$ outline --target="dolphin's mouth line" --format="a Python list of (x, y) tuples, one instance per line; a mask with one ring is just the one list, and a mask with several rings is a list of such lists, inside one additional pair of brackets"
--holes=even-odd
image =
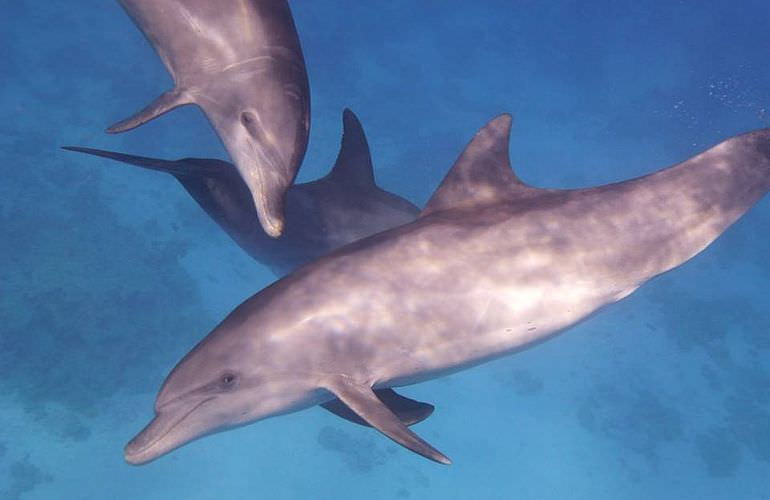
[(257, 201), (258, 205), (258, 215), (264, 217), (264, 221), (275, 231), (277, 229), (274, 224), (272, 218), (272, 214), (268, 214), (268, 206), (264, 196), (266, 188), (262, 172), (260, 166), (264, 164), (268, 164), (266, 156), (259, 147), (250, 144), (251, 154), (247, 155), (253, 164), (259, 166), (250, 172), (259, 192), (257, 193), (258, 197)]
[(258, 144), (249, 144), (250, 148), (246, 155), (253, 164), (261, 166), (250, 171), (251, 177), (254, 181), (258, 191), (258, 195), (256, 199), (258, 215), (261, 221), (271, 229), (275, 234), (270, 236), (277, 237), (281, 234), (283, 224), (279, 223), (274, 219), (275, 214), (271, 213), (266, 194), (267, 188), (267, 183), (265, 178), (265, 174), (262, 170), (266, 164), (272, 168), (281, 165), (285, 165), (282, 156), (278, 153), (270, 142), (262, 138)]
[(130, 453), (131, 456), (135, 456), (144, 452), (151, 448), (168, 435), (186, 419), (191, 414), (206, 403), (216, 398), (214, 397), (209, 397), (194, 406), (180, 417), (164, 432), (148, 443), (136, 450), (132, 450)]

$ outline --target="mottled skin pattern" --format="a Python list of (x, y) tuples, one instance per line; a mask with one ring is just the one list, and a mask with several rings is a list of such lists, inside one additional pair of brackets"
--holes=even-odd
[(292, 185), (286, 195), (286, 230), (280, 238), (270, 238), (260, 227), (249, 190), (232, 164), (221, 160), (190, 158), (172, 161), (141, 157), (86, 148), (68, 147), (64, 149), (92, 154), (172, 174), (212, 219), (244, 250), (256, 260), (269, 267), (276, 275), (281, 276), (344, 245), (373, 234), (413, 221), (420, 211), (417, 207), (401, 197), (381, 189), (376, 185), (367, 141), (362, 127), (354, 113), (346, 109), (343, 113), (343, 136), (340, 151), (334, 167), (328, 175), (315, 181)]
[(180, 105), (195, 104), (201, 107), (215, 129), (249, 189), (262, 227), (272, 237), (280, 236), (284, 227), (284, 198), (286, 190), (293, 182), (307, 147), (309, 128), (309, 88), (302, 51), (288, 4), (285, 0), (120, 0), (121, 4), (153, 46), (174, 79), (175, 86), (137, 114), (110, 127), (107, 132), (121, 132), (138, 126)]
[(132, 463), (144, 463), (202, 435), (318, 404), (335, 396), (373, 426), (401, 444), (433, 460), (448, 464), (450, 460), (398, 422), (372, 395), (372, 389), (408, 385), (445, 375), (532, 346), (549, 338), (633, 292), (646, 281), (677, 266), (699, 253), (770, 189), (770, 128), (734, 137), (678, 165), (641, 178), (589, 189), (547, 190), (526, 186), (511, 172), (508, 158), (509, 116), (502, 115), (482, 129), (464, 151), (417, 221), (353, 243), (308, 265), (253, 296), (237, 308), (175, 367), (156, 398), (156, 419), (126, 447), (126, 459)]

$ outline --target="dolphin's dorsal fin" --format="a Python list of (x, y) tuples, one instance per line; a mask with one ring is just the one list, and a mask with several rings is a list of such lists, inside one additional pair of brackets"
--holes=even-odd
[(362, 126), (356, 115), (349, 109), (345, 108), (343, 112), (343, 132), (340, 149), (334, 167), (327, 177), (336, 182), (344, 182), (364, 187), (374, 185), (375, 181), (371, 156), (367, 139)]
[(190, 158), (181, 160), (174, 161), (148, 157), (138, 156), (92, 148), (72, 146), (63, 146), (62, 149), (91, 155), (106, 158), (128, 164), (137, 166), (151, 170), (166, 172), (179, 178), (180, 177), (191, 175), (223, 175), (223, 168), (216, 165), (219, 160)]
[(414, 452), (434, 461), (444, 464), (451, 464), (451, 460), (433, 447), (409, 429), (375, 394), (372, 388), (368, 385), (355, 383), (347, 378), (341, 377), (326, 385), (326, 389), (330, 391), (363, 420), (391, 439)]
[(188, 93), (176, 88), (162, 94), (151, 103), (140, 111), (130, 117), (119, 122), (107, 128), (107, 132), (113, 134), (128, 131), (150, 121), (155, 118), (172, 110), (180, 106), (194, 103)]
[[(392, 411), (399, 419), (403, 423), (408, 426), (413, 425), (422, 421), (429, 417), (435, 409), (433, 405), (426, 403), (413, 400), (400, 395), (392, 389), (388, 388), (386, 389), (377, 389), (374, 392), (378, 399)], [(354, 423), (365, 426), (370, 426), (367, 422), (360, 417), (341, 401), (338, 398), (321, 405), (325, 409), (342, 418)]]
[(511, 168), (509, 156), (509, 142), (512, 119), (509, 114), (503, 114), (492, 120), (480, 130), (468, 144), (422, 211), (421, 216), (448, 209), (495, 203), (510, 200), (534, 189), (523, 184)]

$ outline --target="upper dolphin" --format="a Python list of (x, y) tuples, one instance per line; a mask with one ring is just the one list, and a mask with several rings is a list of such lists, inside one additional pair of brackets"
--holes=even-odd
[(430, 459), (449, 464), (449, 459), (410, 430), (373, 391), (417, 383), (477, 365), (543, 341), (630, 294), (649, 279), (674, 268), (701, 252), (770, 189), (770, 128), (731, 138), (680, 164), (640, 178), (587, 189), (562, 190), (540, 189), (525, 185), (510, 168), (508, 150), (511, 118), (503, 114), (484, 127), (466, 148), (416, 221), (352, 243), (302, 268), (246, 300), (180, 361), (163, 384), (155, 402), (155, 419), (126, 446), (125, 457), (130, 463), (143, 463), (206, 434), (304, 408), (336, 398), (391, 439)]
[(198, 104), (209, 119), (249, 189), (262, 227), (271, 237), (278, 237), (284, 229), (284, 198), (286, 190), (293, 182), (307, 148), (309, 129), (309, 87), (302, 51), (287, 0), (120, 0), (121, 4), (155, 49), (173, 78), (175, 86), (135, 115), (108, 128), (109, 133), (122, 132), (136, 127), (181, 105)]
[(275, 239), (267, 236), (260, 227), (249, 190), (232, 164), (214, 159), (188, 158), (172, 161), (130, 155), (89, 148), (69, 147), (64, 149), (86, 153), (169, 173), (177, 179), (204, 210), (244, 250), (256, 260), (271, 268), (276, 275), (282, 276), (304, 264), (352, 241), (413, 221), (420, 210), (407, 200), (380, 188), (376, 185), (370, 152), (364, 131), (358, 119), (352, 111), (345, 109), (343, 113), (343, 134), (339, 153), (333, 169), (325, 177), (311, 182), (292, 185), (286, 193), (286, 231), (282, 237)]

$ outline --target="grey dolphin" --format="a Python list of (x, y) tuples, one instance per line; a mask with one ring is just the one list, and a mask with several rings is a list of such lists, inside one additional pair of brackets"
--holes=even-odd
[(307, 148), (309, 128), (309, 87), (302, 51), (288, 3), (284, 0), (244, 0), (217, 2), (209, 0), (119, 0), (122, 6), (148, 39), (173, 77), (174, 87), (135, 115), (108, 128), (109, 133), (122, 132), (136, 127), (181, 105), (198, 104), (209, 119), (249, 189), (263, 228), (272, 237), (280, 236), (284, 226), (283, 204), (285, 192), (293, 182)]
[(468, 368), (540, 343), (633, 292), (646, 281), (674, 268), (701, 252), (770, 189), (770, 128), (731, 138), (684, 162), (648, 176), (595, 188), (566, 190), (539, 189), (523, 184), (510, 168), (508, 150), (511, 117), (503, 115), (490, 122), (472, 139), (416, 221), (353, 243), (302, 268), (246, 300), (176, 365), (156, 398), (154, 420), (125, 447), (125, 459), (134, 465), (146, 462), (201, 436), (322, 403), (336, 397), (371, 425), (400, 444), (432, 460), (449, 464), (449, 459), (410, 430), (375, 395), (374, 390), (409, 385)]
[(279, 277), (304, 264), (352, 241), (413, 221), (420, 211), (417, 207), (403, 198), (382, 189), (376, 185), (367, 139), (359, 120), (352, 111), (345, 109), (343, 113), (343, 135), (340, 149), (335, 165), (327, 176), (311, 182), (292, 185), (286, 195), (286, 230), (280, 238), (270, 238), (260, 228), (248, 188), (232, 164), (216, 159), (187, 158), (173, 161), (142, 157), (88, 148), (67, 146), (63, 149), (90, 154), (172, 174), (204, 210), (236, 243), (256, 260), (271, 268)]

